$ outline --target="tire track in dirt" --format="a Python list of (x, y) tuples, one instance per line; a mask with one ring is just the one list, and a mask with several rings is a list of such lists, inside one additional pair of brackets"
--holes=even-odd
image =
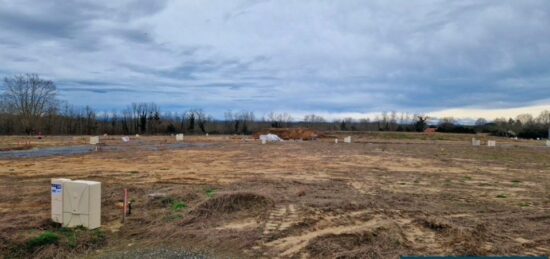
[(289, 205), (280, 205), (275, 208), (270, 214), (264, 228), (264, 233), (263, 231), (264, 238), (268, 238), (276, 232), (282, 231), (290, 227), (294, 223), (298, 222), (299, 218), (294, 203)]
[[(265, 243), (264, 246), (282, 257), (290, 257), (302, 252), (302, 256), (308, 257), (306, 252), (301, 251), (308, 246), (312, 241), (320, 237), (331, 235), (337, 235), (369, 231), (373, 231), (376, 229), (390, 225), (392, 222), (379, 215), (378, 215), (370, 220), (356, 224), (327, 226), (319, 228), (313, 228), (312, 230), (306, 231), (296, 235), (292, 235), (281, 238)], [(331, 220), (323, 222), (323, 223), (327, 223)]]

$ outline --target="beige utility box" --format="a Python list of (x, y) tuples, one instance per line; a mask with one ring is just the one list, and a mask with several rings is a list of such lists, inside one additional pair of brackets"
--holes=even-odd
[(72, 180), (64, 178), (55, 178), (51, 180), (51, 217), (52, 221), (59, 223), (63, 223), (63, 195), (64, 183)]
[(63, 186), (63, 227), (71, 227), (82, 226), (92, 230), (101, 226), (101, 182), (78, 180), (74, 181), (65, 182)]
[(90, 143), (91, 145), (95, 145), (100, 143), (100, 139), (99, 136), (93, 136), (95, 137), (90, 137)]

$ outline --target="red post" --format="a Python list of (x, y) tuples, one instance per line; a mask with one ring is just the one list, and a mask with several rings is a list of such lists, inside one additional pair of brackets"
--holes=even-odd
[(128, 189), (125, 188), (124, 190), (124, 194), (123, 209), (123, 222), (125, 222), (126, 217), (128, 210)]

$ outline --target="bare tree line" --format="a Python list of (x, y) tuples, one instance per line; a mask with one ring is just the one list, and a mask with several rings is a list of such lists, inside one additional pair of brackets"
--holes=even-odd
[(217, 120), (200, 109), (192, 109), (182, 112), (162, 112), (159, 106), (154, 103), (132, 103), (120, 111), (103, 112), (99, 113), (88, 107), (76, 107), (57, 99), (57, 88), (51, 80), (45, 80), (34, 74), (26, 74), (5, 78), (0, 96), (0, 134), (39, 134), (80, 135), (115, 134), (167, 134), (176, 133), (199, 134), (212, 133), (235, 134), (248, 134), (268, 128), (305, 127), (325, 131), (412, 131), (421, 132), (431, 126), (442, 132), (478, 133), (482, 132), (502, 136), (516, 136), (529, 138), (546, 137), (550, 126), (550, 111), (544, 111), (537, 117), (527, 114), (523, 114), (514, 119), (500, 118), (490, 122), (480, 117), (473, 126), (464, 126), (451, 117), (439, 119), (435, 125), (430, 125), (430, 118), (421, 114), (390, 112), (383, 112), (373, 118), (354, 119), (350, 117), (330, 121), (316, 114), (308, 114), (302, 119), (293, 118), (290, 114), (270, 112), (259, 118), (251, 111), (226, 111), (223, 120)]

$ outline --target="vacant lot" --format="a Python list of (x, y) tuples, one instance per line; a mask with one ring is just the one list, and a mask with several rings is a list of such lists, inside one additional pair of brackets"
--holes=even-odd
[[(332, 138), (313, 141), (292, 141), (263, 145), (248, 137), (234, 136), (186, 137), (184, 144), (175, 144), (175, 137), (164, 136), (132, 138), (129, 143), (122, 143), (119, 137), (107, 137), (102, 151), (63, 155), (58, 154), (24, 158), (0, 157), (0, 256), (80, 257), (85, 255), (98, 258), (146, 255), (153, 257), (163, 256), (258, 257), (334, 257), (397, 258), (402, 255), (550, 255), (550, 150), (540, 141), (517, 141), (497, 138), (497, 148), (470, 146), (471, 135), (435, 135), (390, 133), (380, 134), (354, 134), (352, 144), (341, 143), (343, 135), (328, 133), (341, 139), (337, 145)], [(64, 229), (50, 223), (50, 178), (57, 177), (102, 181), (102, 228), (94, 231)], [(2, 137), (0, 147), (11, 149), (24, 145), (42, 148), (65, 146), (81, 148), (89, 141), (87, 137), (50, 137), (40, 140), (17, 137)], [(128, 188), (132, 201), (132, 213), (125, 223), (121, 224), (121, 210), (116, 204), (121, 200), (124, 188)], [(29, 149), (9, 152), (33, 152)]]

